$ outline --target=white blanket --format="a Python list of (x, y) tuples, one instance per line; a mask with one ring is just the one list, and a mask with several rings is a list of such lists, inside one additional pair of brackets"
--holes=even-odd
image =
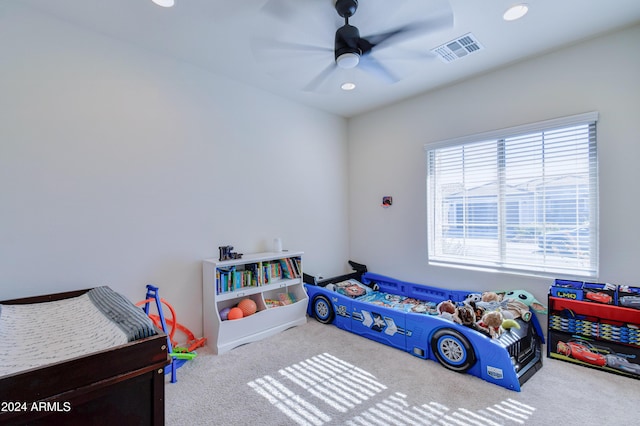
[(22, 371), (82, 356), (103, 350), (126, 344), (128, 340), (127, 335), (113, 322), (102, 313), (91, 301), (87, 293), (73, 298), (43, 303), (20, 305), (2, 305), (0, 319), (0, 377)]

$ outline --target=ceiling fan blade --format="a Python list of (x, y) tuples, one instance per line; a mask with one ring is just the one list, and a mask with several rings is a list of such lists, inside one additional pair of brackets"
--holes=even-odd
[(426, 20), (417, 21), (394, 28), (381, 33), (374, 34), (364, 37), (364, 40), (370, 44), (371, 48), (382, 45), (387, 45), (393, 42), (398, 42), (407, 40), (411, 38), (421, 36), (426, 34), (432, 32), (448, 29), (453, 26), (453, 14), (448, 13)]
[(307, 84), (302, 90), (308, 92), (312, 92), (317, 90), (329, 77), (337, 68), (337, 64), (333, 61)]
[(358, 67), (362, 70), (377, 77), (382, 80), (390, 84), (398, 82), (400, 78), (389, 70), (388, 68), (384, 66), (376, 59), (372, 55), (368, 54), (361, 57), (359, 62)]
[(311, 44), (283, 41), (257, 37), (251, 39), (251, 49), (253, 56), (258, 62), (272, 64), (280, 62), (285, 62), (289, 64), (304, 62), (315, 58), (319, 60), (326, 57), (329, 60), (333, 59), (334, 53), (333, 48)]
[(251, 44), (253, 49), (263, 52), (279, 50), (279, 51), (300, 52), (320, 52), (327, 53), (325, 52), (333, 53), (333, 48), (324, 46), (302, 43), (292, 42), (256, 37), (254, 37)]
[(392, 49), (388, 49), (384, 51), (384, 60), (387, 61), (391, 60), (394, 61), (417, 61), (426, 62), (434, 60), (438, 58), (436, 54), (430, 51), (417, 49), (413, 48), (406, 48), (403, 46), (397, 46)]

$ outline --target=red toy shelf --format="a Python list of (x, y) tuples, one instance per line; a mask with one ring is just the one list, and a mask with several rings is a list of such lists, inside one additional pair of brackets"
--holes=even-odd
[(623, 323), (640, 324), (640, 310), (612, 305), (600, 304), (593, 302), (568, 299), (549, 296), (549, 311), (555, 311), (570, 310), (578, 314), (616, 321)]

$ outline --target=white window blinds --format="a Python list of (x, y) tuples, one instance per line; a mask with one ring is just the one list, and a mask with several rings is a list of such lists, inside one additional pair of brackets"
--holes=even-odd
[(598, 274), (597, 226), (598, 187), (596, 137), (597, 113), (588, 113), (469, 137), (424, 145), (427, 152), (427, 191), (428, 255), (430, 263), (487, 268), (508, 271), (576, 275), (594, 277)]

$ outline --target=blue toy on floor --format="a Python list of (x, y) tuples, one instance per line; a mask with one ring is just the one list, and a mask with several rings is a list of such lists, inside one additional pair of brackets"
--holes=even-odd
[[(172, 307), (163, 299), (159, 295), (159, 288), (148, 283), (146, 296), (145, 300), (136, 304), (139, 306), (144, 304), (144, 311), (154, 322), (156, 326), (161, 328), (167, 335), (168, 354), (172, 357), (172, 362), (165, 367), (165, 374), (171, 373), (171, 383), (177, 382), (176, 370), (189, 361), (198, 355), (193, 351), (197, 348), (205, 344), (206, 338), (196, 339), (190, 331), (185, 327), (177, 323), (175, 312)], [(176, 328), (187, 334), (189, 347), (188, 348), (178, 347), (173, 339)], [(171, 313), (171, 329), (169, 330), (167, 326), (167, 322), (163, 311), (162, 304), (165, 304), (169, 309)], [(155, 303), (158, 315), (150, 314), (150, 306), (153, 301)]]

